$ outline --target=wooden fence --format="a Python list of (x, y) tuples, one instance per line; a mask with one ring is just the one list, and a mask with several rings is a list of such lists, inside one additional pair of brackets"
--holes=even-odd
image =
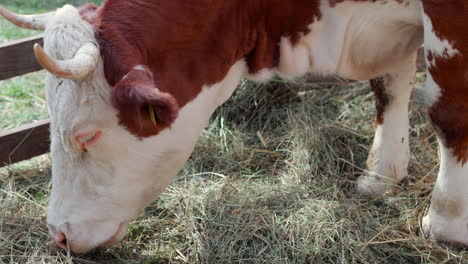
[[(0, 132), (0, 167), (1, 167), (31, 158), (49, 152), (49, 124), (48, 120), (44, 120), (26, 125), (4, 132)], [(5, 44), (0, 44), (0, 81), (25, 74), (41, 70), (42, 68), (36, 60), (33, 51), (33, 45), (36, 43), (42, 43), (42, 35), (37, 36), (15, 41), (9, 42)]]
[[(45, 153), (49, 152), (49, 120), (43, 120), (34, 123), (26, 125), (4, 132), (0, 132), (0, 167), (4, 166), (32, 158)], [(43, 69), (36, 60), (33, 51), (33, 46), (36, 42), (42, 44), (42, 35), (28, 38), (3, 44), (0, 44), (0, 81), (25, 74), (41, 70)], [(418, 63), (419, 70), (423, 70), (425, 67), (421, 48)], [(322, 80), (317, 80), (312, 78), (310, 81), (324, 81)], [(333, 79), (326, 81), (333, 82)]]

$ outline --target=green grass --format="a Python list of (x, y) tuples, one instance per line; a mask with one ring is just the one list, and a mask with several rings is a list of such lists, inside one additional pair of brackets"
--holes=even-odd
[(43, 72), (39, 72), (26, 75), (1, 82), (0, 83), (0, 111), (1, 115), (0, 124), (0, 129), (9, 129), (14, 128), (20, 125), (47, 118), (47, 105), (45, 99), (44, 81), (45, 75)]
[[(44, 87), (45, 73), (40, 72), (26, 75), (0, 82), (0, 131), (16, 127), (20, 125), (47, 118), (47, 107), (45, 101), (45, 94)], [(31, 36), (38, 34), (38, 32), (19, 28), (6, 21), (5, 19), (0, 19), (0, 44), (5, 43), (9, 41)], [(37, 10), (29, 5), (14, 5), (14, 1), (2, 1), (1, 4), (15, 12), (28, 13), (32, 13)], [(31, 1), (35, 3), (40, 1)]]
[[(370, 201), (360, 198), (355, 192), (354, 180), (363, 173), (374, 130), (375, 109), (373, 97), (366, 82), (330, 85), (325, 83), (287, 82), (276, 80), (266, 85), (244, 82), (231, 99), (216, 112), (209, 127), (203, 132), (190, 159), (166, 192), (131, 223), (129, 233), (122, 243), (111, 249), (80, 256), (70, 255), (48, 244), (49, 238), (45, 221), (47, 201), (50, 190), (50, 155), (44, 155), (31, 160), (0, 169), (0, 263), (291, 263), (466, 263), (468, 256), (465, 252), (455, 253), (436, 246), (420, 236), (419, 223), (427, 207), (438, 166), (436, 137), (421, 107), (415, 101), (411, 111), (410, 143), (412, 151), (408, 182), (397, 187), (397, 194), (393, 197)], [(35, 73), (0, 83), (0, 130), (47, 117), (43, 86), (44, 73)], [(47, 11), (54, 2), (44, 1), (31, 1), (25, 6), (23, 1), (6, 1), (6, 6), (33, 12), (37, 8)], [(6, 26), (0, 21), (0, 36), (6, 39), (21, 38), (31, 33)], [(417, 88), (421, 87), (425, 76), (418, 74)]]

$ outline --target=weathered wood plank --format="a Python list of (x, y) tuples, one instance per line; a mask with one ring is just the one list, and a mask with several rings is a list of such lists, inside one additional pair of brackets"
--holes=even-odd
[(35, 123), (26, 125), (4, 132), (0, 132), (0, 167), (1, 167), (38, 156), (39, 155), (49, 152), (50, 147), (49, 132), (49, 120), (44, 120)]
[(38, 63), (34, 55), (33, 49), (34, 43), (40, 43), (42, 46), (43, 40), (42, 41), (43, 34), (31, 37), (15, 41), (8, 42), (0, 45), (0, 80), (4, 80), (10, 78), (28, 73), (40, 70), (42, 69), (41, 65)]

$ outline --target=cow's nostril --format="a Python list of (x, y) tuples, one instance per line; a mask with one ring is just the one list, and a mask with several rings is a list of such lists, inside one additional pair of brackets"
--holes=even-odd
[(67, 249), (67, 241), (66, 237), (64, 233), (61, 232), (56, 235), (55, 235), (53, 239), (55, 243), (55, 244), (64, 249)]

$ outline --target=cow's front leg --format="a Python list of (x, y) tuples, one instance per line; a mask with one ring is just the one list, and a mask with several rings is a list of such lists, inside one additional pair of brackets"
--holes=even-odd
[(358, 192), (364, 195), (373, 197), (381, 195), (392, 191), (395, 184), (404, 179), (407, 175), (407, 168), (409, 160), (409, 152), (408, 133), (409, 121), (408, 112), (411, 93), (415, 76), (416, 68), (415, 59), (416, 55), (412, 55), (407, 62), (393, 71), (384, 75), (384, 77), (374, 79), (370, 81), (376, 99), (377, 117), (377, 126), (373, 143), (368, 157), (367, 164), (366, 173), (358, 179)]
[[(428, 112), (438, 137), (440, 162), (440, 168), (432, 195), (430, 208), (427, 215), (423, 219), (423, 230), (426, 236), (435, 239), (441, 243), (458, 250), (468, 248), (468, 91), (468, 61), (461, 53), (449, 58), (445, 53), (437, 56), (429, 69), (426, 87), (428, 91), (437, 91), (437, 96), (427, 100), (433, 103)], [(426, 46), (428, 55), (433, 50), (430, 44)], [(463, 53), (468, 55), (468, 49)]]

